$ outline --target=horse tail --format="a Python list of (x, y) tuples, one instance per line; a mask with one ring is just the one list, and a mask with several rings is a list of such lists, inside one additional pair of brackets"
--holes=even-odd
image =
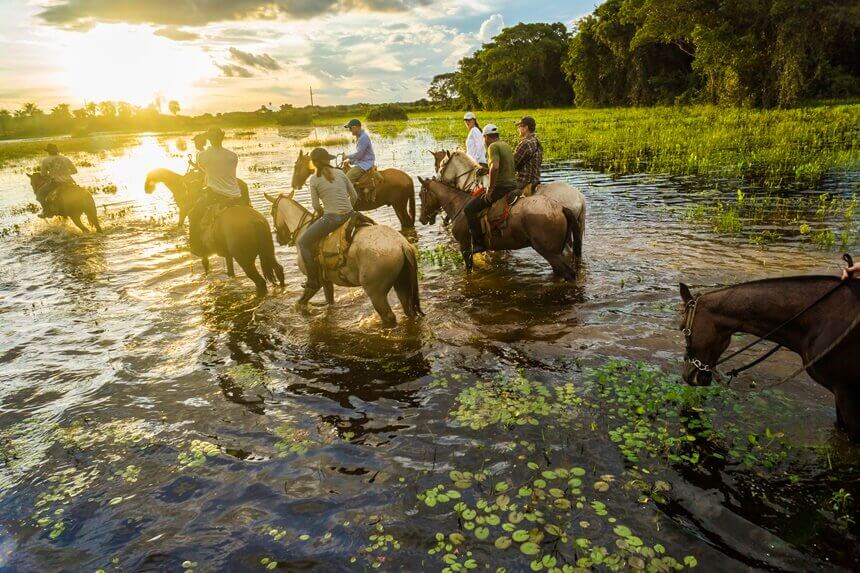
[(397, 282), (408, 289), (403, 289), (403, 292), (408, 295), (407, 300), (402, 300), (404, 307), (404, 312), (409, 316), (425, 316), (420, 304), (420, 299), (418, 277), (418, 267), (415, 249), (411, 244), (403, 246), (404, 264), (398, 277)]
[(266, 221), (255, 221), (255, 230), (258, 241), (260, 263), (265, 279), (274, 284), (279, 284), (284, 287), (284, 275), (283, 268), (277, 260), (275, 255), (274, 244), (270, 227)]
[(408, 214), (410, 219), (410, 223), (414, 228), (416, 217), (416, 207), (414, 182), (412, 182), (410, 177), (410, 190), (408, 200)]
[(582, 256), (583, 243), (586, 220), (586, 205), (583, 201), (579, 215), (577, 228), (578, 232), (574, 237), (574, 252), (578, 258)]
[(580, 222), (572, 210), (566, 207), (563, 207), (563, 212), (567, 221), (567, 227), (565, 241), (565, 246), (572, 248), (575, 257), (580, 257), (582, 252), (582, 231), (580, 228)]

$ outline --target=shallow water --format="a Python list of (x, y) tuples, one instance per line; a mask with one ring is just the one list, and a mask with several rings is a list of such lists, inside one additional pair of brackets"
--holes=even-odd
[[(594, 388), (591, 370), (613, 357), (650, 363), (669, 372), (678, 372), (683, 344), (677, 317), (679, 280), (703, 287), (773, 276), (839, 272), (839, 247), (818, 247), (796, 230), (802, 222), (846, 233), (848, 249), (859, 244), (856, 214), (807, 212), (749, 224), (736, 234), (722, 235), (684, 216), (695, 202), (732, 201), (738, 184), (645, 176), (615, 178), (559, 162), (546, 175), (578, 185), (589, 200), (584, 262), (575, 285), (551, 281), (548, 266), (532, 251), (491, 255), (470, 276), (454, 263), (423, 258), (420, 272), (423, 319), (384, 329), (360, 290), (338, 289), (334, 308), (315, 307), (311, 318), (292, 309), (303, 279), (296, 269), (294, 248), (276, 247), (289, 284), (257, 300), (248, 278), (227, 278), (220, 260), (208, 276), (186, 250), (168, 191), (143, 192), (145, 172), (159, 166), (184, 171), (187, 136), (141, 136), (139, 144), (96, 155), (76, 154), (83, 186), (117, 185), (117, 193), (95, 195), (106, 233), (84, 237), (69, 224), (42, 221), (23, 208), (34, 200), (23, 172), (37, 160), (7, 164), (0, 173), (0, 438), (0, 568), (7, 570), (264, 570), (274, 562), (276, 570), (442, 570), (446, 552), (465, 562), (467, 547), (478, 564), (526, 570), (531, 560), (514, 547), (503, 551), (467, 532), (467, 544), (432, 555), (436, 532), (453, 533), (462, 525), (450, 505), (429, 506), (424, 491), (449, 480), (451, 469), (487, 473), (487, 485), (507, 480), (516, 490), (530, 460), (543, 467), (584, 467), (589, 501), (564, 520), (590, 523), (575, 536), (614, 552), (622, 523), (649, 546), (660, 544), (678, 560), (692, 555), (703, 570), (784, 570), (857, 569), (857, 524), (838, 519), (856, 513), (858, 454), (834, 428), (832, 397), (804, 376), (764, 394), (749, 390), (751, 380), (764, 388), (795, 368), (798, 358), (784, 351), (734, 384), (738, 395), (717, 403), (716, 419), (745, 425), (743, 432), (781, 432), (788, 456), (777, 471), (728, 459), (725, 464), (626, 460), (607, 433), (619, 424)], [(553, 410), (530, 423), (469, 428), (458, 411), (478, 382), (518, 373), (552, 391), (571, 381), (577, 394), (575, 422)], [(240, 176), (250, 184), (254, 206), (269, 216), (264, 192), (288, 191), (293, 159), (309, 129), (256, 129), (254, 134), (225, 143), (240, 154)], [(400, 167), (414, 176), (432, 174), (430, 150), (453, 145), (412, 129), (376, 142), (381, 165)], [(860, 173), (836, 174), (820, 189), (790, 192), (846, 198), (857, 192)], [(625, 486), (644, 470), (672, 486), (660, 504)], [(450, 241), (443, 227), (419, 227), (412, 238), (423, 253)], [(496, 489), (479, 483), (463, 488), (463, 499), (471, 501)], [(573, 563), (591, 550), (558, 547), (557, 558)], [(391, 208), (372, 213), (377, 222), (398, 226)], [(779, 231), (786, 236), (756, 246), (762, 231)], [(594, 499), (607, 506), (607, 515), (585, 515)], [(636, 569), (640, 563), (625, 556), (619, 567)]]

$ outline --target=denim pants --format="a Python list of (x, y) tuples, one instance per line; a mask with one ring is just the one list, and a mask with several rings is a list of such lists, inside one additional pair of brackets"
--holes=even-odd
[(343, 214), (325, 214), (310, 225), (297, 241), (297, 245), (303, 261), (308, 279), (308, 288), (320, 288), (320, 272), (318, 263), (316, 259), (316, 251), (319, 244), (325, 237), (338, 228), (349, 219), (351, 213)]

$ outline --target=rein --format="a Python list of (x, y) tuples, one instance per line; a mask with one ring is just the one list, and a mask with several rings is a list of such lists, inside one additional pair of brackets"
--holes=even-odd
[[(690, 350), (692, 339), (692, 329), (699, 299), (707, 294), (712, 294), (726, 289), (720, 289), (699, 295), (687, 303), (685, 310), (685, 323), (682, 331), (685, 337), (687, 348), (684, 360), (703, 372), (710, 372), (719, 376), (716, 367), (734, 358), (740, 354), (766, 340), (819, 304), (845, 285), (847, 281), (842, 280), (817, 299), (788, 319), (757, 339), (717, 361), (713, 367), (703, 363), (695, 357), (690, 357)], [(803, 365), (794, 372), (772, 386), (777, 386), (791, 379), (811, 367), (823, 358), (848, 336), (860, 322), (860, 314), (840, 336), (817, 356)], [(753, 361), (741, 367), (733, 369), (727, 373), (729, 378), (728, 385), (740, 373), (749, 369), (765, 361), (782, 348), (782, 344), (778, 344), (766, 353)], [(844, 254), (843, 259), (849, 266), (853, 266), (853, 258), (848, 254)]]
[[(463, 211), (468, 203), (467, 200), (454, 215), (447, 220), (446, 224), (453, 223)], [(456, 198), (456, 196), (438, 207), (433, 213), (429, 215), (431, 217), (437, 214), (452, 203)], [(436, 181), (455, 191), (463, 193), (468, 193), (453, 185), (441, 180)], [(426, 183), (422, 185), (422, 194), (426, 192), (430, 192), (429, 187), (429, 179)], [(422, 204), (425, 203), (423, 195), (422, 198)]]
[[(314, 221), (314, 214), (309, 211), (305, 210), (304, 211), (295, 230), (291, 232), (287, 226), (286, 233), (286, 244), (291, 247), (295, 246), (298, 233), (306, 226)], [(283, 195), (279, 195), (277, 199), (273, 204), (272, 210), (273, 216), (276, 222), (276, 231), (277, 229), (277, 219), (278, 207)]]
[(444, 173), (450, 164), (450, 157), (441, 168), (439, 173), (440, 181), (443, 183), (451, 185), (455, 188), (459, 189), (459, 181), (462, 177), (473, 173), (477, 171), (482, 166), (477, 165), (461, 173), (453, 178), (450, 184), (447, 180), (446, 182)]

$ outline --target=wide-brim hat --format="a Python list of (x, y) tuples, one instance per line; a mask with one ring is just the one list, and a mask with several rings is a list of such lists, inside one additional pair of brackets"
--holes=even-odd
[(326, 149), (322, 148), (316, 148), (311, 151), (310, 156), (311, 161), (316, 162), (330, 161), (335, 159), (337, 157), (329, 153)]

